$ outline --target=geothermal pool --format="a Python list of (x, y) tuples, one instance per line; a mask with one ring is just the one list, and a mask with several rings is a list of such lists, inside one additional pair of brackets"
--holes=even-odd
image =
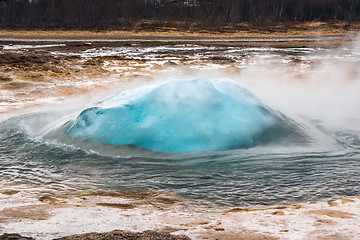
[[(156, 46), (92, 47), (88, 49), (69, 52), (57, 45), (55, 50), (49, 44), (49, 53), (58, 58), (68, 55), (77, 56), (80, 62), (102, 57), (101, 68), (109, 74), (106, 84), (116, 87), (100, 89), (101, 94), (84, 99), (77, 96), (64, 97), (58, 96), (62, 103), (46, 103), (47, 96), (30, 109), (26, 102), (9, 90), (1, 90), (5, 95), (20, 100), (13, 104), (2, 103), (3, 116), (0, 125), (0, 183), (3, 189), (34, 189), (37, 195), (71, 196), (97, 190), (146, 192), (155, 191), (176, 195), (209, 209), (237, 208), (293, 202), (325, 201), (360, 195), (360, 49), (357, 41), (345, 47), (332, 48), (318, 47), (225, 47), (190, 44)], [(82, 88), (86, 74), (80, 79), (65, 83), (58, 80), (57, 85), (65, 84)], [(100, 80), (90, 82), (85, 87), (102, 85)], [(29, 45), (22, 49), (20, 44), (13, 51), (28, 51)], [(18, 110), (9, 114), (5, 113), (15, 104)], [(167, 121), (156, 122), (161, 116)], [(118, 57), (127, 57), (126, 63)], [(46, 88), (40, 84), (33, 88)], [(121, 121), (121, 126), (111, 123)], [(123, 133), (127, 136), (119, 137)]]

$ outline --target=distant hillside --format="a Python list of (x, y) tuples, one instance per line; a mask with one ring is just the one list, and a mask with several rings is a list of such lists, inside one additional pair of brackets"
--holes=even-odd
[(360, 21), (360, 0), (0, 0), (0, 26), (4, 27), (69, 28), (127, 28), (131, 29), (142, 24), (146, 27), (150, 21), (152, 26), (173, 26), (186, 28), (192, 24), (207, 27), (214, 27), (243, 22), (247, 22), (264, 25), (269, 25), (281, 22), (296, 21), (316, 21), (345, 20), (349, 22)]

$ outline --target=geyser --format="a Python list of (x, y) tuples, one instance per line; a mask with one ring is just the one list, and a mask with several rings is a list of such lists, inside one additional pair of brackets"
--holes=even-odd
[(67, 134), (72, 138), (115, 146), (120, 145), (134, 145), (155, 151), (166, 152), (189, 152), (212, 151), (234, 149), (252, 145), (270, 128), (275, 125), (278, 120), (275, 114), (248, 91), (233, 81), (227, 80), (215, 80), (197, 79), (195, 80), (181, 80), (149, 85), (122, 92), (112, 97), (82, 111), (76, 119), (68, 124)]

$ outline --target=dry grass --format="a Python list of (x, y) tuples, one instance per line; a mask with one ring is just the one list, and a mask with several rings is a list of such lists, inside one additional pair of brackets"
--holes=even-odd
[(214, 37), (219, 38), (250, 37), (289, 37), (312, 36), (343, 35), (341, 34), (354, 34), (360, 32), (360, 22), (350, 24), (345, 21), (335, 21), (331, 22), (288, 22), (270, 26), (262, 26), (244, 23), (229, 26), (225, 26), (212, 29), (203, 29), (195, 27), (189, 29), (162, 27), (146, 29), (141, 28), (132, 30), (103, 30), (99, 31), (95, 30), (34, 30), (0, 30), (0, 38), (17, 38), (40, 39), (65, 39), (69, 40), (86, 39), (113, 40), (127, 38), (183, 38), (203, 38)]

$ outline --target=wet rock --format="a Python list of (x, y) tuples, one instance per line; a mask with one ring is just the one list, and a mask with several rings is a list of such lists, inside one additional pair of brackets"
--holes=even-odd
[(9, 233), (6, 233), (0, 236), (0, 240), (34, 240), (34, 238), (21, 236), (20, 234), (13, 233), (7, 234)]
[(213, 229), (216, 231), (225, 231), (225, 229), (221, 227), (218, 227)]
[(214, 56), (210, 58), (212, 61), (220, 64), (228, 64), (236, 62), (234, 59), (226, 57), (216, 56)]
[(276, 211), (275, 211), (271, 214), (274, 215), (278, 215), (281, 216), (286, 214), (282, 211), (278, 210)]
[(54, 204), (55, 203), (59, 201), (57, 199), (47, 195), (44, 196), (38, 198), (38, 200), (42, 202), (46, 202)]
[(126, 210), (136, 208), (136, 205), (130, 204), (113, 203), (97, 203), (98, 206), (102, 206), (107, 207), (117, 208)]
[(114, 230), (114, 231), (103, 233), (91, 233), (75, 235), (65, 237), (57, 239), (55, 240), (103, 240), (107, 239), (116, 240), (189, 240), (191, 239), (185, 236), (175, 236), (170, 234), (166, 234), (160, 233), (153, 231), (146, 231), (139, 233), (134, 233), (118, 230)]
[(10, 195), (14, 195), (20, 192), (21, 191), (13, 190), (5, 190), (1, 191), (1, 194)]
[(163, 65), (168, 67), (172, 66), (177, 66), (178, 64), (174, 62), (170, 61), (167, 62)]

